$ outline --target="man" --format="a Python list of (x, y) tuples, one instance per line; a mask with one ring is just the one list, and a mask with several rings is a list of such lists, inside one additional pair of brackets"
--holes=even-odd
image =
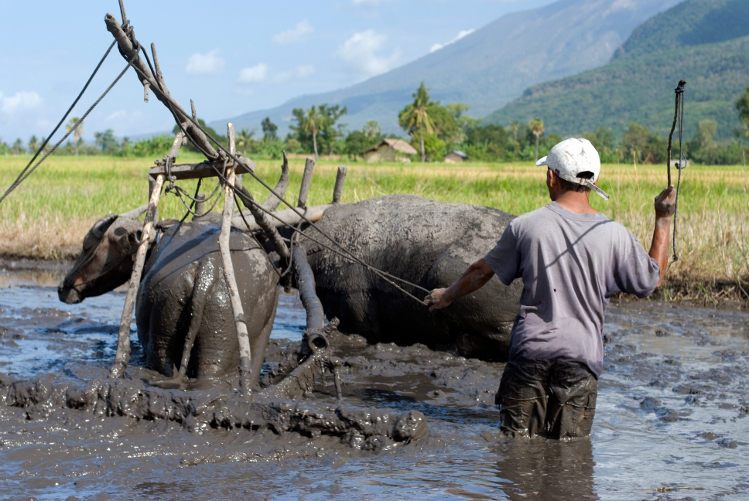
[(511, 336), (508, 362), (502, 377), (496, 401), (500, 406), (501, 430), (509, 436), (544, 435), (551, 438), (585, 437), (590, 434), (595, 408), (598, 378), (603, 370), (602, 328), (610, 295), (620, 291), (646, 298), (661, 283), (666, 270), (670, 219), (674, 212), (676, 193), (671, 185), (655, 199), (656, 222), (650, 252), (646, 253), (631, 232), (593, 209), (589, 202), (590, 190), (606, 199), (610, 198), (597, 185), (600, 169), (600, 157), (588, 140), (573, 138), (559, 143), (536, 164), (548, 166), (546, 182), (552, 202), (544, 207), (514, 219), (506, 229), (495, 248), (469, 268), (458, 281), (446, 289), (435, 289), (427, 298), (432, 310), (448, 307), (455, 300), (480, 288), (495, 275), (507, 286), (516, 278), (522, 278), (524, 287)]

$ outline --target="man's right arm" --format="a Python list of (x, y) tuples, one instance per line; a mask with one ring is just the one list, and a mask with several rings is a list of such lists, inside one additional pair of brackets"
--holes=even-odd
[(485, 285), (495, 274), (483, 258), (472, 264), (467, 270), (456, 282), (446, 289), (435, 289), (426, 297), (425, 301), (430, 304), (430, 311), (441, 309), (450, 305), (454, 300), (476, 291)]
[(676, 191), (673, 186), (671, 186), (661, 192), (655, 200), (655, 212), (656, 218), (655, 225), (651, 247), (649, 253), (650, 257), (656, 260), (660, 269), (660, 274), (658, 286), (662, 284), (666, 271), (668, 262), (669, 238), (671, 218), (675, 211), (676, 205)]

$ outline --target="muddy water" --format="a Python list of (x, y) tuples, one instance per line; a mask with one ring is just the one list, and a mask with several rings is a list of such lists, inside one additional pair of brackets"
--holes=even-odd
[[(93, 413), (68, 409), (32, 409), (0, 405), (0, 499), (170, 499), (592, 499), (747, 499), (749, 488), (749, 314), (730, 310), (713, 310), (644, 302), (612, 306), (606, 319), (606, 370), (602, 378), (592, 439), (566, 443), (499, 439), (494, 394), (503, 366), (470, 360), (421, 347), (369, 346), (357, 337), (333, 337), (344, 361), (345, 405), (421, 411), (426, 415), (431, 435), (424, 440), (403, 446), (388, 445), (374, 452), (357, 450), (332, 437), (217, 427), (190, 432), (178, 422), (97, 416)], [(57, 301), (53, 274), (24, 276), (16, 273), (0, 276), (0, 372), (16, 379), (39, 378), (61, 384), (104, 378), (115, 351), (116, 331), (124, 296), (120, 291), (70, 307)], [(282, 296), (266, 366), (271, 367), (301, 334), (305, 314), (296, 296)], [(332, 381), (324, 381), (306, 402), (335, 404)], [(148, 380), (156, 376), (139, 367), (140, 350), (133, 334), (134, 352), (128, 378)], [(235, 382), (211, 382), (208, 392), (229, 392)]]

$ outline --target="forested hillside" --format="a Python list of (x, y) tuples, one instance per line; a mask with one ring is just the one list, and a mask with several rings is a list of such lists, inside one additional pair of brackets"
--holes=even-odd
[(628, 41), (619, 49), (611, 62), (603, 67), (574, 76), (529, 87), (521, 97), (489, 116), (485, 122), (506, 125), (515, 120), (527, 122), (534, 117), (543, 118), (549, 131), (565, 136), (595, 130), (601, 126), (611, 128), (619, 138), (633, 121), (661, 134), (667, 134), (673, 115), (673, 91), (679, 79), (687, 79), (685, 126), (689, 137), (694, 134), (700, 121), (710, 119), (718, 121), (717, 139), (731, 137), (739, 122), (734, 104), (749, 82), (749, 0), (689, 0), (654, 17), (636, 29)]

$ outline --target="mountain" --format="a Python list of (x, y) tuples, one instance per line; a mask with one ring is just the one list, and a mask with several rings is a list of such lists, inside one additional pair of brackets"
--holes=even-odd
[(508, 14), (452, 44), (396, 69), (347, 88), (321, 94), (301, 96), (273, 109), (252, 112), (209, 124), (218, 130), (223, 130), (227, 121), (233, 121), (237, 127), (258, 128), (262, 119), (268, 116), (278, 125), (282, 134), (287, 131), (293, 108), (306, 108), (324, 103), (346, 105), (349, 113), (341, 119), (353, 130), (360, 128), (369, 120), (377, 120), (385, 132), (400, 132), (396, 114), (412, 100), (412, 94), (423, 80), (430, 89), (432, 97), (445, 103), (463, 101), (471, 107), (469, 116), (483, 117), (520, 95), (529, 85), (574, 74), (606, 64), (636, 26), (656, 14), (676, 4), (682, 0), (561, 0), (540, 8)]
[(635, 29), (629, 39), (616, 52), (611, 62), (605, 66), (574, 76), (532, 86), (519, 98), (487, 117), (486, 122), (505, 125), (517, 120), (523, 122), (539, 116), (545, 121), (547, 131), (566, 136), (594, 130), (601, 126), (609, 127), (620, 137), (632, 121), (665, 135), (669, 132), (673, 117), (674, 88), (680, 79), (686, 80), (685, 128), (688, 138), (695, 134), (698, 121), (714, 118), (718, 123), (718, 138), (728, 138), (739, 123), (734, 104), (749, 82), (749, 0), (688, 0), (646, 21)]

